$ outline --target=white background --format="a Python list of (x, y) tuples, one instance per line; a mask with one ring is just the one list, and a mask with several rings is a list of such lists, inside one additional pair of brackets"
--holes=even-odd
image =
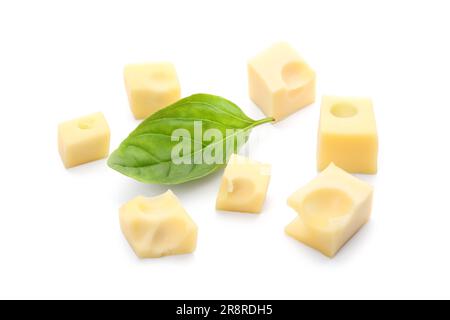
[[(449, 130), (450, 23), (448, 1), (166, 1), (1, 1), (0, 6), (0, 187), (0, 298), (269, 298), (450, 298)], [(126, 63), (167, 60), (176, 64), (184, 96), (200, 92), (222, 95), (240, 105), (245, 112), (256, 119), (263, 116), (247, 95), (246, 60), (280, 39), (289, 41), (318, 73), (318, 102), (273, 127), (269, 125), (256, 129), (255, 134), (264, 138), (251, 156), (273, 164), (273, 176), (265, 209), (261, 215), (220, 214), (213, 209), (221, 173), (201, 181), (172, 188), (199, 226), (198, 250), (192, 255), (142, 261), (137, 259), (120, 232), (118, 218), (119, 206), (137, 195), (153, 196), (166, 191), (164, 187), (140, 184), (113, 171), (100, 161), (69, 170), (64, 169), (57, 151), (56, 129), (59, 122), (98, 111), (104, 112), (112, 130), (112, 150), (137, 124), (129, 110), (122, 77), (123, 68)], [(332, 260), (287, 237), (282, 230), (296, 215), (286, 204), (286, 197), (315, 177), (316, 143), (320, 98), (324, 94), (371, 96), (374, 100), (380, 141), (379, 174), (362, 178), (376, 186), (372, 221)]]

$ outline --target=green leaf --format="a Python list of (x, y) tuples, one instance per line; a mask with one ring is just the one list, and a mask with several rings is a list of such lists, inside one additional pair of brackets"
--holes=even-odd
[[(247, 142), (248, 136), (252, 128), (275, 120), (271, 118), (256, 121), (246, 116), (237, 105), (221, 97), (205, 94), (196, 94), (181, 100), (152, 115), (140, 124), (121, 144), (117, 150), (112, 153), (108, 161), (108, 165), (115, 170), (125, 175), (145, 183), (173, 185), (171, 184), (179, 184), (202, 178), (214, 172), (223, 166), (232, 154), (238, 152), (243, 143)], [(180, 146), (182, 140), (191, 148), (181, 149), (180, 155), (187, 161), (181, 163), (172, 157), (172, 153)], [(181, 129), (189, 135), (189, 139), (173, 140), (174, 131)], [(211, 162), (200, 161), (207, 154), (215, 155), (219, 161)], [(205, 141), (204, 136), (205, 131), (217, 133), (214, 137)], [(201, 124), (202, 134), (198, 134), (199, 124)], [(237, 139), (245, 140), (240, 144)], [(221, 149), (224, 152), (213, 152)], [(244, 138), (238, 136), (243, 134)]]

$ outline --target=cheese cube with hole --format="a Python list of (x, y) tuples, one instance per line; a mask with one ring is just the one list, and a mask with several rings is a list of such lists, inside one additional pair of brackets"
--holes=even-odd
[(371, 215), (373, 190), (370, 185), (356, 178), (331, 163), (326, 169), (319, 174), (317, 178), (296, 192), (288, 199), (288, 203), (298, 214), (294, 221), (286, 227), (286, 233), (295, 239), (321, 252), (328, 257), (334, 257), (339, 250), (348, 242), (359, 229), (369, 221)]
[(271, 166), (267, 164), (263, 164), (238, 155), (233, 155), (230, 160), (224, 173), (217, 199), (216, 206), (217, 210), (227, 211), (253, 213), (260, 213), (264, 204), (270, 180)]
[(180, 99), (180, 87), (175, 68), (171, 63), (148, 63), (146, 64), (131, 64), (126, 66), (124, 70), (124, 74), (126, 89), (131, 110), (136, 119), (143, 119), (148, 117), (154, 113)]
[(121, 207), (120, 212), (120, 223), (123, 234), (131, 246), (138, 257), (142, 259), (151, 258), (157, 258), (165, 256), (174, 255), (187, 254), (195, 251), (197, 242), (197, 226), (185, 210), (176, 196), (170, 190), (164, 194), (151, 198), (140, 196), (130, 201)]
[(278, 43), (258, 55), (249, 61), (248, 66), (248, 76), (249, 94), (254, 103), (269, 117), (273, 117), (278, 121), (283, 119), (302, 108), (315, 102), (316, 78), (315, 72), (310, 67), (288, 43)]
[(110, 130), (106, 120), (102, 113), (97, 113), (62, 123), (58, 126), (58, 145), (61, 158), (66, 168), (74, 167), (86, 163), (107, 157), (109, 153), (110, 139)]
[(373, 110), (372, 101), (367, 98), (355, 98), (347, 97), (325, 96), (322, 100), (318, 141), (317, 166), (319, 171), (324, 170), (331, 162), (350, 173), (376, 174), (377, 170), (378, 146), (378, 139), (375, 118)]

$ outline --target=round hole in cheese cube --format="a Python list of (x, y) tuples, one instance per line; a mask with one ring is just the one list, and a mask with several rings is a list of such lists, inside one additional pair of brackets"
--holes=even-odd
[(291, 62), (286, 64), (282, 69), (282, 78), (288, 90), (293, 90), (301, 87), (311, 80), (312, 72), (305, 64), (297, 61), (295, 62)]
[(351, 212), (353, 208), (353, 202), (350, 196), (338, 189), (326, 188), (313, 191), (306, 196), (302, 204), (301, 213), (306, 222), (309, 222), (313, 225), (323, 227), (331, 225)]
[(342, 103), (335, 104), (335, 105), (331, 107), (330, 111), (335, 117), (340, 118), (348, 118), (356, 116), (358, 112), (357, 108), (353, 105), (349, 103), (342, 102)]
[(78, 121), (78, 128), (82, 130), (86, 130), (91, 129), (94, 127), (95, 119), (91, 118), (83, 118)]

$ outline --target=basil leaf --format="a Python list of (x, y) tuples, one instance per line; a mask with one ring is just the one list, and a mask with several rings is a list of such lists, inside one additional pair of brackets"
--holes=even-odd
[[(221, 97), (205, 94), (196, 94), (179, 101), (157, 112), (142, 122), (121, 144), (117, 150), (112, 153), (107, 164), (113, 169), (125, 175), (145, 183), (173, 185), (183, 183), (204, 177), (216, 171), (226, 163), (232, 153), (237, 153), (242, 144), (246, 142), (251, 129), (259, 125), (275, 120), (271, 118), (256, 121), (246, 116), (237, 105)], [(172, 152), (181, 142), (173, 139), (175, 131), (181, 129), (189, 135), (187, 152), (182, 149), (179, 155), (187, 161), (180, 163), (172, 158)], [(215, 162), (198, 161), (207, 152), (213, 155), (215, 150), (223, 150), (222, 154), (217, 153)], [(213, 132), (209, 129), (214, 129), (217, 134), (214, 139), (204, 140), (203, 132)], [(240, 145), (237, 140), (238, 135), (245, 135), (244, 141)], [(201, 134), (198, 134), (198, 124), (201, 124)]]

